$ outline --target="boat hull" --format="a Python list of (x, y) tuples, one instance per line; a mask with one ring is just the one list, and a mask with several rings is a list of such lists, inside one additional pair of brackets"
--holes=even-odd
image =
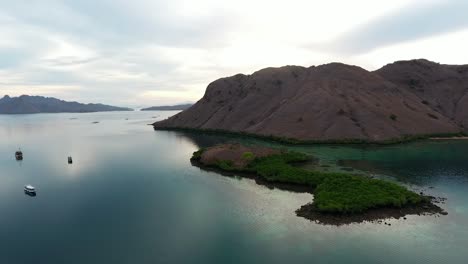
[(29, 196), (36, 196), (37, 195), (35, 191), (30, 191), (24, 190), (24, 193)]

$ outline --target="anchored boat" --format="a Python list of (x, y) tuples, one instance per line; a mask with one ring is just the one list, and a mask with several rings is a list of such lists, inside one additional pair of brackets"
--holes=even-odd
[(32, 196), (36, 195), (36, 191), (35, 187), (34, 187), (31, 185), (25, 185), (24, 188), (24, 192), (29, 195), (33, 195)]
[(21, 150), (19, 150), (15, 152), (15, 156), (16, 160), (23, 160), (23, 154)]

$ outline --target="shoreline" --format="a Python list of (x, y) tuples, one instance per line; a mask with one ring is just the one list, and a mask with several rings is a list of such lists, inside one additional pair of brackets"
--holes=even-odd
[(402, 144), (425, 140), (441, 140), (450, 139), (457, 140), (468, 139), (468, 135), (463, 132), (455, 133), (451, 133), (411, 135), (406, 135), (399, 138), (395, 138), (378, 141), (373, 141), (362, 139), (341, 139), (319, 140), (303, 140), (269, 135), (265, 135), (243, 132), (239, 132), (217, 129), (204, 129), (180, 127), (158, 127), (153, 124), (148, 124), (152, 126), (155, 131), (176, 131), (203, 134), (207, 134), (225, 136), (230, 136), (263, 140), (290, 145), (370, 145), (381, 146)]
[(190, 161), (192, 166), (196, 167), (202, 170), (207, 172), (211, 172), (222, 175), (222, 176), (232, 178), (237, 176), (248, 179), (254, 180), (256, 184), (266, 187), (269, 189), (277, 189), (285, 191), (288, 191), (296, 193), (305, 193), (314, 194), (314, 190), (308, 186), (301, 185), (297, 184), (280, 182), (274, 182), (268, 181), (263, 178), (255, 173), (250, 172), (236, 171), (229, 171), (223, 170), (217, 167), (205, 165), (201, 161), (191, 159)]
[(431, 140), (468, 140), (468, 136), (460, 136), (456, 137), (457, 136), (453, 137), (434, 137), (428, 138)]
[(362, 213), (356, 214), (337, 214), (323, 213), (316, 211), (311, 203), (302, 206), (296, 210), (296, 215), (305, 218), (318, 224), (339, 226), (342, 225), (347, 225), (355, 223), (362, 223), (366, 222), (377, 223), (385, 223), (385, 220), (394, 219), (402, 219), (406, 220), (407, 216), (415, 215), (422, 216), (438, 216), (448, 214), (441, 208), (433, 203), (438, 199), (436, 198), (427, 196), (431, 200), (428, 202), (424, 202), (417, 205), (407, 205), (401, 208), (393, 207), (388, 207), (374, 208)]

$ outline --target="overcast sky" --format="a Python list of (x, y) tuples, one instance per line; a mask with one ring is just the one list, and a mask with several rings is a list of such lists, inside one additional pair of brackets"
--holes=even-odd
[(96, 102), (135, 107), (196, 101), (201, 98), (207, 85), (215, 79), (240, 73), (249, 74), (264, 67), (290, 65), (312, 66), (335, 61), (358, 65), (371, 71), (396, 60), (422, 58), (448, 64), (468, 64), (468, 0), (398, 0), (388, 1), (366, 0), (341, 1), (289, 0), (114, 0), (0, 0), (0, 94), (19, 95), (23, 94), (42, 95), (84, 102)]

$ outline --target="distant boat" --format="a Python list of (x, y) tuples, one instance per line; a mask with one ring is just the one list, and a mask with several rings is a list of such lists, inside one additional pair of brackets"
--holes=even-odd
[(31, 185), (25, 185), (24, 188), (24, 192), (29, 195), (33, 195), (32, 196), (36, 195), (36, 191), (35, 187), (34, 187)]
[(72, 164), (73, 162), (72, 158), (70, 155), (68, 158), (68, 164)]
[(23, 160), (23, 154), (21, 150), (19, 150), (15, 152), (15, 156), (16, 160)]

